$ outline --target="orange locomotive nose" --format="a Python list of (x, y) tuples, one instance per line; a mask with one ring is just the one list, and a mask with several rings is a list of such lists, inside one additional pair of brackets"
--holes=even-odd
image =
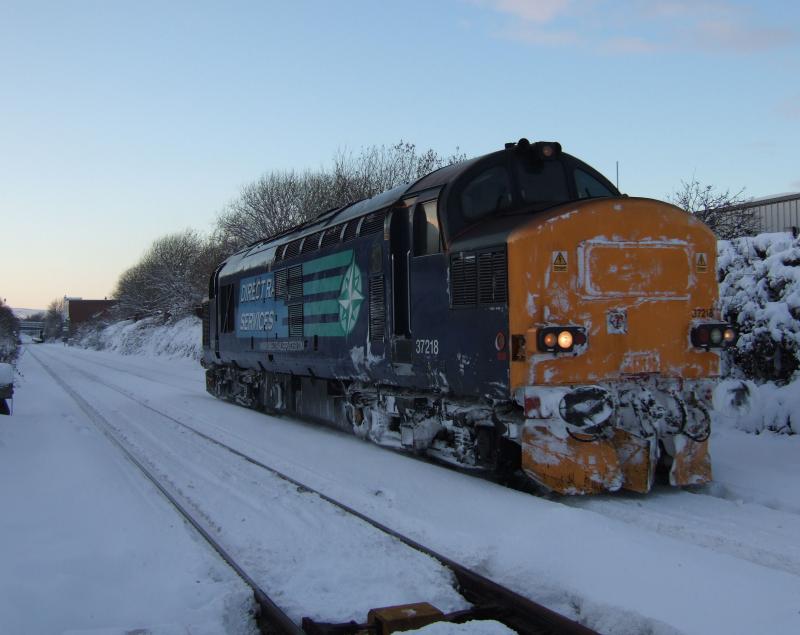
[[(650, 490), (658, 463), (668, 467), (673, 486), (709, 482), (711, 475), (707, 444), (709, 426), (708, 379), (718, 375), (719, 357), (714, 351), (693, 345), (689, 335), (696, 316), (716, 317), (717, 289), (714, 271), (715, 239), (710, 231), (692, 216), (668, 204), (647, 199), (619, 198), (578, 202), (536, 217), (508, 238), (510, 333), (524, 335), (525, 349), (512, 357), (510, 373), (512, 390), (519, 405), (538, 403), (539, 408), (527, 408), (522, 434), (522, 470), (546, 487), (562, 493), (586, 493), (624, 488), (642, 492)], [(586, 416), (599, 407), (596, 397), (602, 392), (604, 417)]]

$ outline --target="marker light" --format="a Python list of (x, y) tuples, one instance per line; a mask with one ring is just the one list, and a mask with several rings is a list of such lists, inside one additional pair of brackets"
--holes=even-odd
[(543, 340), (544, 345), (548, 348), (552, 348), (556, 345), (557, 339), (555, 332), (549, 332), (544, 335)]
[(573, 343), (573, 336), (570, 331), (564, 330), (559, 333), (558, 338), (558, 344), (560, 348), (564, 349), (568, 349), (572, 347)]
[(711, 348), (722, 348), (734, 344), (737, 336), (735, 329), (724, 323), (701, 323), (692, 327), (690, 337), (692, 345), (698, 348), (710, 349)]

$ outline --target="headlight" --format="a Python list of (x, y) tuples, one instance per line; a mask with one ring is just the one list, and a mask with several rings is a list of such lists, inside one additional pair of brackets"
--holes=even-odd
[(549, 352), (556, 353), (573, 351), (575, 346), (580, 346), (586, 344), (587, 338), (584, 327), (567, 326), (565, 327), (546, 327), (538, 329), (537, 338), (537, 349), (541, 352)]

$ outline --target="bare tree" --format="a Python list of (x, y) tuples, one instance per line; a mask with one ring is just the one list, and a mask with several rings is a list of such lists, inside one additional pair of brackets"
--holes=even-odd
[(677, 206), (693, 214), (707, 225), (721, 239), (729, 239), (757, 233), (759, 228), (759, 220), (753, 208), (747, 206), (743, 188), (732, 194), (730, 190), (719, 191), (710, 185), (703, 185), (694, 177), (689, 181), (681, 181), (681, 186), (667, 199)]
[(44, 335), (45, 339), (57, 339), (63, 335), (64, 319), (64, 309), (65, 307), (63, 298), (55, 298), (48, 306), (44, 319)]
[(313, 181), (313, 175), (290, 172), (275, 172), (261, 176), (258, 180), (243, 187), (238, 198), (231, 202), (217, 220), (217, 228), (221, 238), (235, 248), (253, 241), (276, 234), (307, 219), (307, 213), (302, 205), (305, 180)]
[(464, 155), (454, 154), (443, 158), (431, 149), (419, 154), (414, 144), (401, 142), (392, 146), (374, 146), (363, 149), (358, 155), (342, 150), (334, 158), (332, 169), (300, 172), (290, 171), (271, 172), (243, 187), (239, 195), (219, 215), (214, 232), (206, 239), (191, 230), (165, 236), (156, 240), (137, 263), (122, 273), (113, 296), (119, 301), (115, 311), (120, 318), (158, 314), (168, 314), (176, 317), (189, 313), (206, 296), (209, 278), (215, 267), (229, 255), (244, 245), (276, 234), (305, 221), (326, 210), (375, 195), (400, 184), (411, 182), (441, 166), (465, 159)]
[(216, 235), (219, 241), (229, 246), (231, 252), (245, 244), (269, 237), (311, 218), (328, 209), (373, 196), (398, 185), (412, 182), (437, 168), (467, 158), (458, 152), (443, 158), (431, 149), (419, 153), (414, 144), (401, 141), (393, 146), (369, 146), (356, 154), (342, 149), (335, 155), (332, 168), (298, 173), (293, 171), (267, 173), (256, 181), (243, 187), (239, 197), (230, 203), (218, 217)]

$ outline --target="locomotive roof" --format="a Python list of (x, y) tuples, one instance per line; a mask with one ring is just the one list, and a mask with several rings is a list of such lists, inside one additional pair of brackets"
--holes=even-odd
[(265, 264), (272, 262), (277, 248), (284, 244), (325, 229), (391, 206), (407, 196), (446, 186), (475, 165), (506, 150), (499, 150), (440, 168), (422, 177), (413, 183), (400, 185), (369, 198), (349, 203), (343, 206), (324, 211), (306, 222), (288, 229), (283, 232), (247, 245), (227, 259), (223, 266), (227, 273), (231, 273), (245, 266), (249, 267), (254, 265), (256, 261), (261, 261)]
[(422, 177), (414, 183), (405, 183), (366, 199), (350, 203), (338, 208), (333, 208), (323, 212), (306, 222), (288, 229), (283, 232), (247, 245), (227, 260), (237, 260), (262, 252), (336, 224), (345, 222), (391, 206), (407, 195), (445, 185), (465, 170), (488, 155), (478, 157), (440, 168)]

